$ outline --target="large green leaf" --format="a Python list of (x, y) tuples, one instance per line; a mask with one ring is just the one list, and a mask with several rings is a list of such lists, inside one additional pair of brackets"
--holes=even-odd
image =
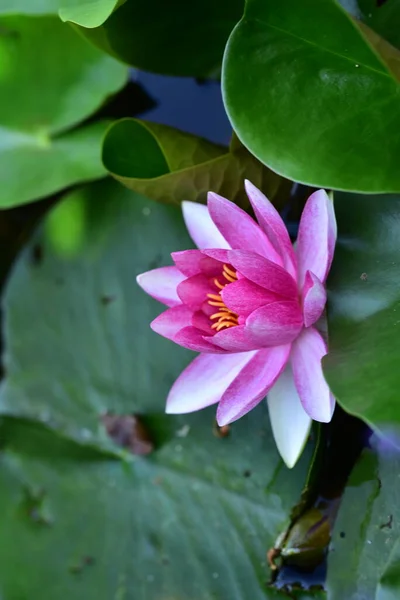
[(43, 141), (34, 136), (20, 136), (15, 132), (11, 133), (0, 130), (0, 142), (2, 146), (0, 153), (0, 179), (5, 185), (0, 194), (0, 203), (1, 209), (25, 203), (41, 197), (47, 196), (76, 182), (92, 180), (102, 177), (106, 174), (101, 162), (101, 144), (108, 122), (99, 122), (67, 133), (59, 137)]
[[(92, 454), (51, 434), (17, 423), (2, 429), (2, 439), (8, 441), (0, 464), (0, 527), (3, 543), (0, 550), (0, 584), (4, 599), (37, 598), (44, 600), (64, 600), (66, 596), (79, 600), (109, 600), (113, 598), (127, 600), (198, 600), (283, 600), (287, 596), (267, 587), (268, 573), (265, 551), (274, 541), (300, 491), (306, 464), (298, 465), (289, 478), (275, 451), (269, 428), (261, 425), (258, 411), (241, 421), (230, 438), (218, 439), (212, 434), (210, 411), (185, 418), (163, 416), (162, 421), (152, 425), (159, 447), (151, 456), (114, 460)], [(179, 437), (183, 422), (191, 428), (186, 437)], [(171, 432), (167, 440), (163, 439), (164, 426)], [(313, 595), (292, 596), (311, 600)]]
[(125, 0), (2, 0), (0, 4), (0, 14), (7, 15), (32, 15), (36, 14), (51, 15), (55, 15), (59, 14), (62, 20), (76, 23), (84, 27), (98, 27), (109, 17), (118, 4), (122, 4)]
[(214, 144), (206, 140), (164, 125), (133, 119), (123, 119), (110, 126), (104, 140), (103, 153), (103, 162), (110, 174), (130, 189), (144, 194), (153, 199), (169, 203), (179, 203), (183, 200), (204, 201), (209, 190), (218, 192), (240, 204), (247, 203), (247, 198), (244, 192), (244, 179), (248, 178), (256, 185), (263, 189), (273, 201), (279, 191), (284, 194), (289, 191), (290, 183), (266, 168), (235, 140), (230, 149)]
[(60, 18), (64, 21), (69, 21), (88, 28), (98, 27), (103, 24), (105, 20), (109, 17), (119, 4), (123, 4), (126, 0), (60, 0), (60, 8), (59, 12)]
[(400, 148), (400, 104), (399, 83), (389, 69), (378, 57), (368, 44), (354, 21), (334, 0), (306, 0), (298, 11), (298, 1), (268, 2), (261, 0), (248, 0), (245, 15), (233, 32), (227, 45), (223, 71), (223, 84), (225, 105), (234, 128), (242, 142), (261, 160), (271, 168), (289, 178), (315, 186), (374, 193), (400, 191), (400, 172), (396, 163)]
[(328, 316), (330, 353), (323, 361), (325, 375), (336, 397), (346, 410), (360, 417), (381, 430), (400, 428), (400, 407), (398, 396), (400, 381), (400, 371), (398, 367), (400, 359), (400, 291), (399, 280), (400, 248), (400, 198), (396, 196), (365, 197), (338, 193), (335, 197), (335, 207), (340, 235), (338, 240), (332, 269), (328, 282), (329, 291)]
[(0, 15), (53, 15), (57, 14), (60, 0), (1, 0), (0, 5)]
[(244, 0), (194, 0), (185, 3), (180, 0), (126, 0), (126, 2), (113, 13), (101, 27), (93, 29), (82, 29), (81, 32), (93, 43), (121, 60), (141, 69), (172, 75), (189, 76), (205, 76), (220, 70), (224, 48), (229, 35), (233, 27), (243, 13)]
[(56, 17), (2, 17), (0, 21), (0, 53), (1, 57), (0, 72), (0, 178), (2, 185), (0, 204), (2, 208), (24, 203), (52, 193), (68, 185), (105, 175), (100, 158), (100, 139), (104, 132), (105, 124), (92, 125), (76, 130), (77, 124), (95, 111), (111, 93), (116, 92), (126, 81), (127, 69), (114, 60), (91, 47), (68, 26), (63, 24)]
[(373, 450), (365, 450), (351, 476), (342, 501), (332, 540), (332, 547), (328, 559), (327, 587), (329, 600), (394, 600), (399, 597), (400, 575), (399, 552), (400, 518), (399, 500), (400, 496), (400, 484), (399, 480), (400, 456), (381, 446), (375, 437), (372, 441)]
[[(0, 552), (0, 591), (7, 600), (30, 597), (53, 600), (69, 597), (83, 600), (121, 598), (128, 600), (189, 599), (254, 600), (282, 598), (282, 594), (267, 588), (266, 550), (274, 545), (276, 537), (286, 525), (292, 505), (296, 503), (305, 480), (310, 447), (289, 477), (276, 451), (264, 403), (233, 426), (228, 437), (218, 437), (213, 430), (215, 407), (189, 415), (171, 416), (164, 413), (165, 398), (172, 381), (193, 355), (150, 332), (149, 323), (162, 307), (140, 290), (135, 281), (136, 273), (167, 263), (169, 251), (190, 246), (179, 209), (150, 202), (108, 179), (72, 193), (62, 201), (70, 209), (57, 207), (20, 257), (10, 277), (4, 300), (5, 379), (0, 393), (2, 415), (30, 418), (54, 431), (46, 432), (8, 417), (0, 435), (3, 446), (0, 468), (0, 530), (3, 543)], [(105, 413), (120, 415), (139, 414), (155, 450), (147, 456), (135, 456), (113, 444), (103, 425)], [(62, 223), (67, 213), (84, 215), (75, 255), (57, 244)]]

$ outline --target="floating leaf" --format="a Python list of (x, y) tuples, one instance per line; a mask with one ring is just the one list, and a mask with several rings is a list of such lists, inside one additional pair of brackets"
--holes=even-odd
[(296, 0), (277, 3), (260, 0), (248, 0), (245, 15), (233, 32), (228, 43), (223, 67), (223, 85), (225, 106), (237, 135), (253, 154), (274, 170), (289, 178), (315, 186), (373, 193), (400, 191), (400, 175), (396, 159), (400, 151), (400, 83), (368, 44), (355, 22), (334, 0), (305, 0), (300, 11)]
[(359, 196), (337, 193), (335, 197), (335, 208), (340, 236), (338, 241), (332, 270), (328, 283), (329, 290), (328, 319), (330, 353), (323, 361), (325, 375), (337, 399), (346, 410), (360, 417), (382, 431), (400, 430), (400, 407), (398, 396), (400, 385), (400, 371), (398, 367), (400, 359), (399, 335), (400, 327), (400, 289), (398, 277), (400, 261), (400, 198), (396, 196)]
[(232, 28), (243, 13), (244, 0), (194, 0), (184, 3), (179, 0), (126, 0), (107, 20), (101, 27), (93, 29), (81, 29), (82, 33), (94, 44), (119, 59), (133, 66), (146, 70), (170, 75), (189, 76), (207, 76), (220, 70), (224, 48)]
[(114, 60), (92, 48), (69, 27), (53, 17), (2, 17), (0, 21), (0, 178), (2, 185), (0, 208), (22, 204), (55, 192), (71, 184), (101, 177), (104, 173), (100, 158), (100, 141), (107, 123), (91, 124), (76, 130), (77, 125), (97, 109), (111, 93), (116, 92), (126, 81), (127, 69)]
[(103, 162), (108, 171), (119, 181), (130, 189), (144, 194), (150, 198), (169, 203), (179, 203), (183, 200), (205, 201), (207, 192), (213, 190), (241, 204), (248, 202), (244, 192), (244, 179), (247, 178), (260, 187), (273, 201), (279, 192), (284, 195), (289, 193), (290, 183), (267, 169), (258, 161), (235, 139), (231, 149), (216, 145), (206, 140), (164, 125), (133, 119), (123, 119), (111, 125), (105, 137), (103, 149)]
[(373, 450), (366, 448), (351, 476), (343, 498), (335, 528), (332, 543), (332, 550), (328, 556), (328, 564), (327, 587), (329, 600), (358, 600), (362, 599), (375, 600), (393, 600), (398, 597), (400, 574), (398, 558), (398, 543), (400, 532), (400, 517), (398, 497), (399, 483), (400, 455), (386, 448), (374, 437), (372, 441)]
[[(7, 422), (1, 433), (4, 445), (0, 471), (0, 527), (6, 543), (0, 547), (0, 572), (1, 588), (5, 598), (30, 597), (46, 600), (63, 600), (66, 596), (97, 600), (119, 599), (136, 600), (139, 589), (142, 597), (156, 600), (217, 598), (223, 600), (284, 600), (285, 594), (267, 586), (268, 574), (265, 550), (275, 538), (300, 490), (305, 471), (305, 463), (296, 467), (289, 478), (276, 452), (271, 433), (260, 411), (255, 411), (236, 425), (231, 439), (217, 439), (212, 435), (210, 410), (183, 418), (164, 415), (160, 423), (159, 446), (157, 451), (145, 457), (136, 456), (128, 460), (114, 460), (94, 453), (31, 425)], [(174, 434), (162, 443), (163, 428), (178, 430), (185, 421), (191, 425), (190, 433), (183, 439)], [(300, 594), (293, 596), (299, 600), (313, 600), (314, 594)], [(251, 476), (244, 476), (245, 470), (251, 470)]]
[(3, 0), (0, 4), (0, 14), (7, 15), (59, 15), (63, 21), (70, 21), (85, 27), (98, 27), (106, 20), (117, 6), (126, 0)]
[(59, 0), (60, 4), (59, 14), (62, 21), (69, 21), (87, 28), (93, 28), (102, 25), (117, 7), (120, 4), (124, 3), (127, 0)]
[(56, 15), (58, 10), (60, 0), (2, 0), (0, 4), (0, 15)]

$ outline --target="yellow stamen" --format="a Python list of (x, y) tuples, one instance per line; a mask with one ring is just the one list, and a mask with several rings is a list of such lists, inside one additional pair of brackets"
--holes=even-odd
[(211, 316), (210, 317), (211, 320), (215, 320), (213, 319), (224, 317), (224, 319), (237, 321), (237, 318), (235, 314), (230, 312), (227, 308), (226, 311), (221, 311), (216, 313)]
[(215, 284), (217, 288), (222, 289), (220, 290), (224, 289), (225, 285), (221, 284), (216, 277), (214, 280), (214, 284)]
[(207, 296), (209, 305), (217, 307), (217, 311), (210, 316), (211, 321), (217, 320), (211, 326), (211, 328), (218, 332), (223, 329), (232, 327), (238, 325), (238, 315), (229, 309), (225, 304), (221, 296), (221, 292), (229, 282), (230, 283), (237, 281), (237, 277), (236, 272), (229, 268), (225, 263), (223, 267), (222, 275), (228, 283), (221, 283), (218, 278), (214, 278), (213, 282), (220, 293), (216, 294), (209, 293)]
[(237, 276), (235, 271), (231, 270), (226, 264), (224, 264), (223, 269), (223, 273), (224, 277), (231, 281), (235, 281), (237, 280)]
[(238, 324), (228, 321), (222, 321), (218, 323), (217, 323), (212, 326), (212, 329), (216, 324), (216, 331), (218, 332), (225, 327), (226, 328), (228, 328), (236, 326)]

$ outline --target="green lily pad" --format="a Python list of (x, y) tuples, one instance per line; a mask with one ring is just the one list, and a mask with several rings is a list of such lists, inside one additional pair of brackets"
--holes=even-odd
[[(190, 246), (179, 208), (153, 203), (109, 179), (69, 194), (48, 218), (18, 260), (8, 282), (4, 300), (4, 364), (6, 373), (0, 398), (3, 426), (0, 432), (2, 451), (0, 470), (0, 529), (6, 542), (0, 550), (0, 589), (5, 598), (29, 597), (56, 600), (67, 597), (102, 600), (170, 599), (279, 599), (283, 594), (267, 587), (269, 575), (265, 554), (285, 527), (292, 507), (299, 499), (310, 457), (310, 445), (290, 476), (276, 451), (264, 403), (234, 425), (226, 438), (215, 434), (215, 407), (189, 415), (173, 416), (164, 414), (165, 398), (172, 381), (194, 355), (151, 332), (149, 323), (162, 307), (142, 292), (135, 282), (136, 273), (168, 263), (168, 252)], [(70, 213), (85, 215), (78, 232), (79, 252), (74, 254), (57, 245), (61, 219)], [(135, 440), (132, 415), (139, 418), (146, 435)], [(142, 457), (129, 451), (142, 439), (147, 455)], [(109, 424), (117, 415), (128, 428), (117, 430)], [(17, 417), (33, 420), (36, 424), (20, 421)]]
[(398, 391), (400, 384), (400, 372), (398, 368), (400, 357), (399, 335), (400, 319), (400, 289), (398, 277), (400, 261), (400, 198), (396, 196), (359, 196), (337, 193), (335, 197), (335, 210), (337, 215), (339, 235), (332, 269), (328, 282), (329, 293), (328, 301), (329, 353), (323, 360), (324, 372), (333, 392), (345, 410), (360, 417), (383, 432), (394, 433), (400, 428), (400, 407), (398, 399)]
[(248, 152), (238, 141), (234, 140), (230, 149), (212, 143), (206, 140), (164, 125), (133, 119), (123, 119), (111, 125), (104, 139), (103, 152), (103, 162), (110, 174), (127, 187), (158, 201), (177, 204), (184, 200), (205, 201), (207, 192), (211, 190), (220, 193), (242, 205), (247, 205), (248, 201), (244, 191), (244, 179), (248, 178), (274, 200), (279, 192), (283, 194), (288, 193), (291, 184), (265, 167)]
[(102, 105), (109, 95), (117, 91), (126, 81), (127, 69), (114, 60), (91, 47), (68, 26), (63, 24), (56, 17), (2, 17), (0, 21), (1, 34), (0, 41), (0, 176), (3, 185), (0, 200), (0, 208), (22, 204), (50, 194), (75, 183), (102, 177), (105, 173), (100, 158), (100, 141), (107, 123), (87, 125), (77, 130), (77, 125)]
[(250, 0), (246, 4), (245, 15), (231, 35), (226, 49), (223, 72), (223, 86), (225, 106), (236, 133), (253, 154), (275, 171), (287, 177), (313, 186), (372, 193), (400, 191), (400, 173), (396, 162), (400, 149), (400, 107), (399, 82), (370, 46), (354, 20), (333, 0), (306, 0), (300, 12), (296, 0), (278, 3)]
[(398, 544), (400, 532), (399, 491), (399, 478), (400, 456), (381, 446), (377, 438), (372, 438), (373, 449), (364, 451), (351, 476), (344, 495), (333, 534), (331, 551), (328, 556), (327, 588), (329, 600), (359, 600), (363, 598), (370, 600), (393, 600), (398, 597), (400, 581), (399, 548)]
[(62, 21), (69, 21), (87, 28), (93, 28), (102, 25), (106, 20), (119, 5), (124, 3), (127, 0), (60, 0), (60, 5), (59, 14)]
[[(265, 421), (261, 426), (259, 410), (237, 424), (230, 438), (218, 439), (212, 434), (210, 410), (185, 418), (163, 416), (157, 425), (150, 424), (150, 429), (160, 444), (154, 452), (146, 457), (132, 456), (116, 460), (99, 455), (31, 425), (18, 422), (8, 423), (2, 429), (3, 450), (0, 471), (0, 527), (4, 541), (0, 550), (0, 573), (1, 589), (5, 598), (39, 597), (45, 600), (63, 600), (66, 596), (85, 600), (136, 599), (162, 600), (166, 599), (271, 600), (283, 600), (286, 596), (267, 586), (269, 572), (266, 563), (266, 552), (285, 522), (292, 503), (297, 499), (305, 472), (305, 463), (296, 467), (289, 477), (273, 446), (271, 433)], [(184, 422), (190, 429), (185, 437), (179, 437)], [(303, 600), (314, 598), (311, 593), (293, 597)], [(168, 440), (163, 439), (164, 427), (173, 433)]]
[(63, 21), (69, 21), (80, 25), (84, 27), (98, 27), (107, 19), (116, 7), (126, 0), (2, 0), (0, 7), (0, 14), (7, 15), (59, 15)]
[(94, 29), (81, 29), (81, 33), (94, 44), (119, 59), (133, 66), (146, 70), (170, 75), (189, 76), (206, 76), (220, 71), (225, 44), (233, 27), (243, 13), (244, 0), (193, 0), (185, 4), (179, 0), (126, 0), (124, 4), (114, 11), (102, 26)]
[(2, 0), (0, 4), (0, 15), (53, 15), (57, 14), (60, 0)]

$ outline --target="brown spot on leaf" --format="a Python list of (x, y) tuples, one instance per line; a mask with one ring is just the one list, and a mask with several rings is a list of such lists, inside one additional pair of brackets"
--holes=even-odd
[(118, 415), (106, 414), (101, 416), (101, 420), (105, 427), (108, 434), (115, 444), (126, 449), (130, 450), (132, 454), (139, 455), (147, 455), (153, 451), (154, 446), (145, 427), (138, 417), (134, 415)]
[(271, 548), (267, 553), (267, 561), (270, 567), (273, 571), (277, 570), (276, 559), (279, 558), (281, 553), (280, 549), (275, 548)]
[(38, 243), (37, 243), (32, 247), (31, 261), (34, 266), (38, 266), (42, 263), (43, 259), (43, 250), (42, 246)]
[(224, 438), (229, 436), (230, 434), (230, 425), (225, 425), (220, 427), (216, 421), (214, 421), (213, 429), (213, 433), (216, 437), (220, 438)]
[(31, 522), (43, 526), (50, 526), (53, 524), (53, 520), (50, 515), (50, 513), (46, 504), (45, 493), (43, 489), (36, 491), (26, 488), (24, 491), (24, 497), (22, 503), (22, 509), (24, 514), (27, 515)]
[(105, 306), (113, 302), (116, 298), (115, 296), (111, 295), (105, 295), (101, 296), (101, 303)]
[(389, 515), (387, 522), (384, 523), (380, 525), (380, 529), (389, 528), (387, 529), (392, 529), (393, 521), (393, 514)]
[(84, 556), (78, 563), (70, 566), (68, 571), (72, 574), (77, 575), (81, 573), (85, 567), (93, 566), (95, 564), (95, 560), (93, 556)]

